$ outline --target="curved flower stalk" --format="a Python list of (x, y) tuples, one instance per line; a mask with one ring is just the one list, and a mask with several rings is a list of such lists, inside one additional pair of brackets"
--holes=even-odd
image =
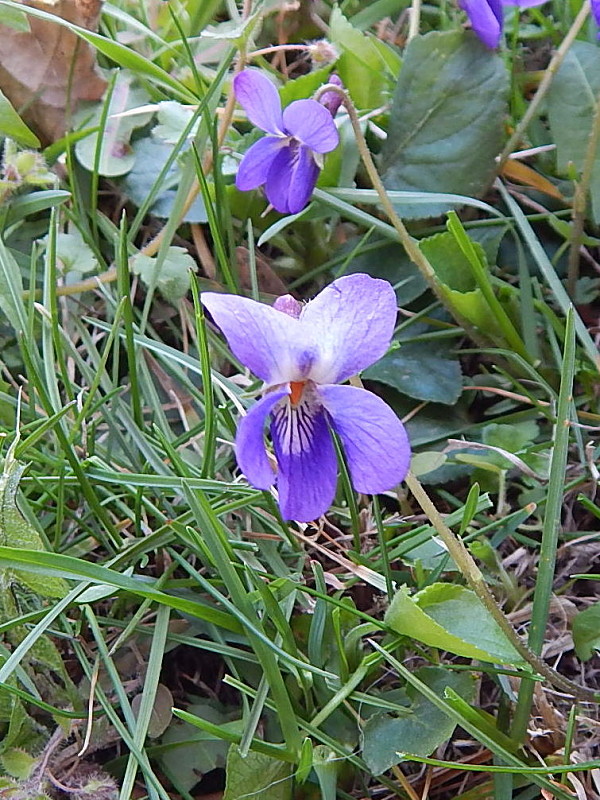
[(239, 167), (236, 179), (236, 187), (244, 192), (264, 185), (267, 198), (272, 206), (281, 213), (298, 213), (308, 202), (323, 164), (323, 155), (335, 149), (339, 142), (339, 136), (331, 114), (323, 105), (311, 98), (294, 101), (282, 111), (279, 95), (275, 87), (263, 73), (255, 69), (245, 69), (234, 78), (235, 97), (245, 110), (249, 120), (268, 134), (248, 149)]
[(546, 0), (459, 0), (459, 5), (467, 14), (475, 33), (486, 46), (493, 49), (499, 45), (503, 30), (503, 5), (515, 5), (521, 8), (528, 8), (543, 4)]
[[(410, 447), (404, 427), (392, 409), (377, 396), (361, 388), (339, 385), (381, 358), (389, 347), (396, 320), (396, 297), (390, 283), (360, 273), (339, 278), (304, 306), (289, 295), (278, 298), (273, 307), (238, 296), (204, 292), (200, 298), (227, 340), (233, 354), (265, 383), (265, 394), (240, 421), (236, 438), (236, 456), (240, 469), (253, 486), (266, 491), (276, 483), (283, 517), (304, 522), (313, 520), (325, 513), (334, 499), (337, 481), (337, 460), (331, 431), (335, 432), (342, 443), (353, 486), (358, 492), (377, 493), (391, 489), (406, 477), (410, 459)], [(268, 417), (278, 471), (275, 476), (265, 448), (264, 429)]]

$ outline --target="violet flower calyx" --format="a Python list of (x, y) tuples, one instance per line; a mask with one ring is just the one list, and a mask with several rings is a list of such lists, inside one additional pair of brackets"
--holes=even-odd
[[(364, 493), (378, 493), (394, 488), (406, 475), (410, 460), (410, 447), (405, 429), (393, 410), (377, 395), (358, 387), (338, 385), (381, 358), (389, 347), (396, 320), (396, 296), (390, 284), (362, 273), (339, 278), (304, 306), (289, 296), (280, 297), (273, 308), (239, 296), (203, 292), (201, 300), (226, 338), (233, 354), (265, 383), (265, 394), (240, 421), (236, 437), (236, 457), (241, 471), (252, 485), (265, 491), (276, 483), (283, 517), (299, 521), (312, 521), (326, 512), (334, 499), (337, 481), (337, 462), (332, 431), (340, 438), (354, 489)], [(276, 475), (265, 450), (264, 428), (268, 418), (278, 470)]]
[(305, 207), (311, 195), (322, 167), (323, 155), (335, 149), (339, 142), (339, 136), (331, 114), (323, 105), (312, 99), (295, 100), (282, 111), (279, 95), (275, 87), (263, 73), (255, 69), (245, 69), (234, 78), (234, 89), (236, 98), (246, 112), (248, 120), (268, 134), (248, 149), (239, 167), (236, 179), (236, 187), (244, 192), (264, 185), (268, 201), (278, 211), (286, 214), (299, 212)]

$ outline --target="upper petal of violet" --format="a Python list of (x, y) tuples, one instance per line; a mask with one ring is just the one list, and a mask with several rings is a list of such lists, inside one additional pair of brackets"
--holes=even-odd
[(359, 272), (335, 280), (303, 308), (300, 318), (300, 323), (306, 338), (311, 338), (318, 346), (318, 356), (308, 376), (317, 383), (339, 383), (366, 368), (383, 356), (388, 349), (396, 322), (397, 308), (395, 293), (390, 283)]
[(322, 154), (332, 151), (339, 143), (339, 135), (331, 114), (323, 105), (313, 99), (301, 99), (293, 102), (283, 110), (283, 124), (286, 132), (314, 151)]
[(256, 69), (246, 69), (236, 75), (233, 81), (235, 96), (244, 109), (249, 120), (256, 126), (269, 133), (280, 136), (284, 135), (280, 98), (276, 88), (270, 80), (260, 71)]
[(591, 8), (596, 24), (600, 27), (600, 0), (591, 0)]
[(237, 462), (240, 469), (252, 486), (259, 489), (266, 490), (275, 484), (275, 474), (267, 456), (264, 439), (264, 428), (266, 419), (273, 407), (289, 393), (289, 387), (284, 389), (268, 393), (258, 402), (251, 409), (239, 422), (235, 445)]
[(341, 440), (353, 486), (358, 492), (377, 493), (391, 489), (404, 479), (408, 471), (411, 453), (409, 441), (403, 425), (391, 408), (379, 397), (365, 390), (351, 386), (340, 386), (330, 385), (317, 387), (318, 393), (331, 419), (332, 425)]
[(280, 149), (286, 146), (282, 137), (265, 136), (250, 147), (244, 156), (237, 173), (235, 182), (238, 190), (245, 191), (259, 187), (266, 182), (269, 170)]
[(474, 31), (480, 40), (488, 47), (492, 49), (496, 48), (499, 44), (503, 27), (502, 9), (500, 0), (459, 0), (459, 4), (462, 9), (466, 11), (472, 25)]
[(205, 292), (201, 294), (201, 300), (226, 338), (234, 355), (255, 374), (269, 385), (275, 385), (303, 379), (297, 365), (302, 361), (304, 349), (300, 340), (300, 325), (299, 321), (271, 307), (247, 298), (225, 294)]
[(270, 168), (265, 186), (266, 197), (276, 210), (282, 213), (294, 214), (300, 212), (308, 202), (315, 186), (319, 173), (319, 169), (309, 148), (293, 141), (278, 153)]

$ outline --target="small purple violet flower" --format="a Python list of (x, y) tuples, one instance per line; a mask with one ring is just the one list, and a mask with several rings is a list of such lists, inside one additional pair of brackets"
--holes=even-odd
[[(591, 10), (597, 26), (600, 27), (600, 0), (591, 0)], [(596, 37), (600, 39), (600, 33), (598, 33)]]
[(492, 49), (498, 47), (503, 31), (503, 5), (515, 5), (521, 8), (528, 8), (543, 4), (546, 0), (459, 0), (459, 6), (467, 13), (473, 29), (483, 44)]
[[(354, 274), (337, 279), (304, 306), (289, 295), (278, 298), (273, 308), (243, 297), (214, 293), (202, 293), (201, 300), (226, 338), (234, 355), (265, 382), (265, 394), (240, 421), (236, 438), (236, 455), (239, 467), (253, 487), (266, 490), (277, 483), (281, 512), (286, 519), (308, 522), (324, 514), (334, 499), (337, 481), (337, 461), (331, 431), (340, 437), (353, 485), (358, 492), (377, 493), (391, 489), (404, 479), (410, 463), (410, 447), (405, 429), (393, 410), (379, 397), (361, 388), (338, 385), (384, 356), (389, 346), (396, 319), (396, 296), (389, 282), (362, 274)], [(268, 417), (278, 471), (276, 476), (270, 464), (264, 443), (264, 426)]]
[(250, 121), (268, 134), (249, 148), (240, 164), (236, 178), (236, 187), (244, 192), (264, 185), (267, 198), (272, 206), (283, 214), (296, 213), (302, 210), (310, 198), (323, 163), (323, 154), (332, 151), (339, 144), (339, 136), (331, 114), (324, 106), (311, 98), (294, 101), (282, 111), (279, 95), (275, 87), (263, 73), (255, 69), (245, 69), (234, 78), (234, 90), (237, 99), (244, 109)]

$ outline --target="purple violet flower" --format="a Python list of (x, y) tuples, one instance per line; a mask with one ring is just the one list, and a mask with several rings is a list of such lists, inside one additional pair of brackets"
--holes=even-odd
[[(596, 25), (600, 27), (600, 0), (591, 0), (591, 10), (596, 23)], [(597, 35), (600, 40), (600, 32)]]
[(498, 47), (503, 31), (503, 5), (515, 5), (521, 8), (528, 8), (543, 4), (546, 0), (459, 0), (459, 6), (467, 13), (473, 29), (480, 40), (491, 49)]
[[(334, 499), (337, 481), (337, 461), (331, 431), (340, 437), (353, 485), (358, 492), (377, 493), (391, 489), (404, 479), (410, 463), (410, 447), (405, 429), (393, 410), (379, 397), (361, 388), (338, 385), (381, 358), (387, 351), (395, 325), (397, 308), (395, 294), (389, 282), (355, 273), (336, 280), (304, 306), (289, 295), (278, 298), (273, 308), (243, 297), (214, 293), (202, 293), (201, 300), (226, 338), (233, 354), (265, 383), (265, 394), (240, 421), (236, 438), (236, 455), (239, 467), (253, 487), (266, 490), (277, 483), (281, 512), (286, 519), (308, 522), (324, 514)], [(264, 426), (268, 417), (278, 471), (275, 476), (265, 449)]]
[(275, 87), (263, 73), (254, 69), (245, 69), (234, 78), (234, 90), (237, 99), (244, 109), (250, 121), (268, 134), (249, 148), (240, 164), (236, 178), (236, 187), (244, 192), (264, 185), (267, 198), (272, 206), (279, 212), (286, 214), (300, 212), (307, 203), (315, 186), (323, 161), (322, 155), (331, 151), (339, 144), (339, 136), (331, 114), (323, 105), (312, 99), (305, 99), (294, 101), (282, 111), (279, 95)]

